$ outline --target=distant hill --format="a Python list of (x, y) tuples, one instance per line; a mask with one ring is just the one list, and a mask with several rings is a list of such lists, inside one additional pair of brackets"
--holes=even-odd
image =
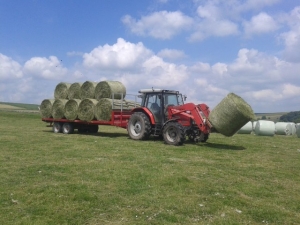
[(0, 110), (32, 110), (37, 111), (39, 106), (40, 105), (35, 104), (31, 104), (17, 103), (1, 102), (0, 103)]
[(280, 121), (280, 117), (288, 113), (289, 112), (279, 112), (275, 113), (255, 113), (257, 120), (263, 119), (272, 121), (276, 122)]

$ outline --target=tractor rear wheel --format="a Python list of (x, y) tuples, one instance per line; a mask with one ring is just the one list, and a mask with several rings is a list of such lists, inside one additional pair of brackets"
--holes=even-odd
[(139, 112), (136, 112), (131, 115), (129, 120), (128, 123), (127, 130), (130, 137), (131, 138), (135, 140), (144, 140), (148, 139), (151, 133), (151, 127), (150, 122), (147, 116), (143, 113)]
[(168, 122), (163, 129), (163, 137), (166, 144), (174, 145), (178, 146), (183, 144), (185, 140), (185, 134), (183, 126), (177, 122)]

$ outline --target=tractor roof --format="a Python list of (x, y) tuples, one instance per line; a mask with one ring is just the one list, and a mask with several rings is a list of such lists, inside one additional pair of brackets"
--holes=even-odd
[(179, 92), (174, 90), (167, 90), (161, 89), (157, 89), (151, 88), (153, 89), (142, 89), (138, 92), (141, 93), (145, 94), (148, 93), (163, 93), (161, 92), (165, 93), (178, 94), (179, 94)]

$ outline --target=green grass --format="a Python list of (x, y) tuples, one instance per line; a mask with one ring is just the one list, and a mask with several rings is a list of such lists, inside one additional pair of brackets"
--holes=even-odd
[(300, 218), (300, 163), (300, 139), (294, 136), (284, 136), (266, 137), (251, 135), (235, 135), (229, 138), (216, 133), (212, 133), (207, 143), (188, 143), (179, 147), (165, 145), (161, 140), (153, 138), (148, 141), (134, 141), (129, 139), (125, 129), (107, 126), (101, 126), (98, 134), (94, 135), (72, 134), (68, 135), (56, 134), (35, 114), (0, 111), (0, 172), (0, 224), (205, 224), (299, 224)]

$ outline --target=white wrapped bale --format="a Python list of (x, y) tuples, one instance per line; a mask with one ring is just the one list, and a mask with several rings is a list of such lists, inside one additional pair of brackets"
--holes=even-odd
[(300, 137), (300, 124), (299, 122), (296, 126), (296, 134), (299, 139)]
[(255, 119), (254, 113), (250, 105), (247, 103), (240, 97), (233, 93), (230, 93), (212, 110), (209, 116), (209, 120), (213, 127), (220, 133), (226, 136), (232, 136), (242, 127), (248, 122)]
[(250, 121), (244, 125), (237, 133), (240, 134), (251, 134), (253, 128), (252, 126), (252, 122)]
[(255, 129), (255, 128), (257, 121), (253, 121), (252, 126), (252, 130), (254, 133)]
[(290, 135), (295, 135), (296, 133), (296, 124), (292, 122), (289, 122), (290, 125), (291, 123), (291, 127), (292, 129)]
[(292, 133), (292, 125), (290, 123), (284, 122), (277, 122), (275, 125), (275, 134), (278, 135), (291, 135)]
[(255, 134), (259, 136), (274, 136), (275, 134), (275, 123), (273, 121), (259, 120), (258, 120), (255, 127)]

